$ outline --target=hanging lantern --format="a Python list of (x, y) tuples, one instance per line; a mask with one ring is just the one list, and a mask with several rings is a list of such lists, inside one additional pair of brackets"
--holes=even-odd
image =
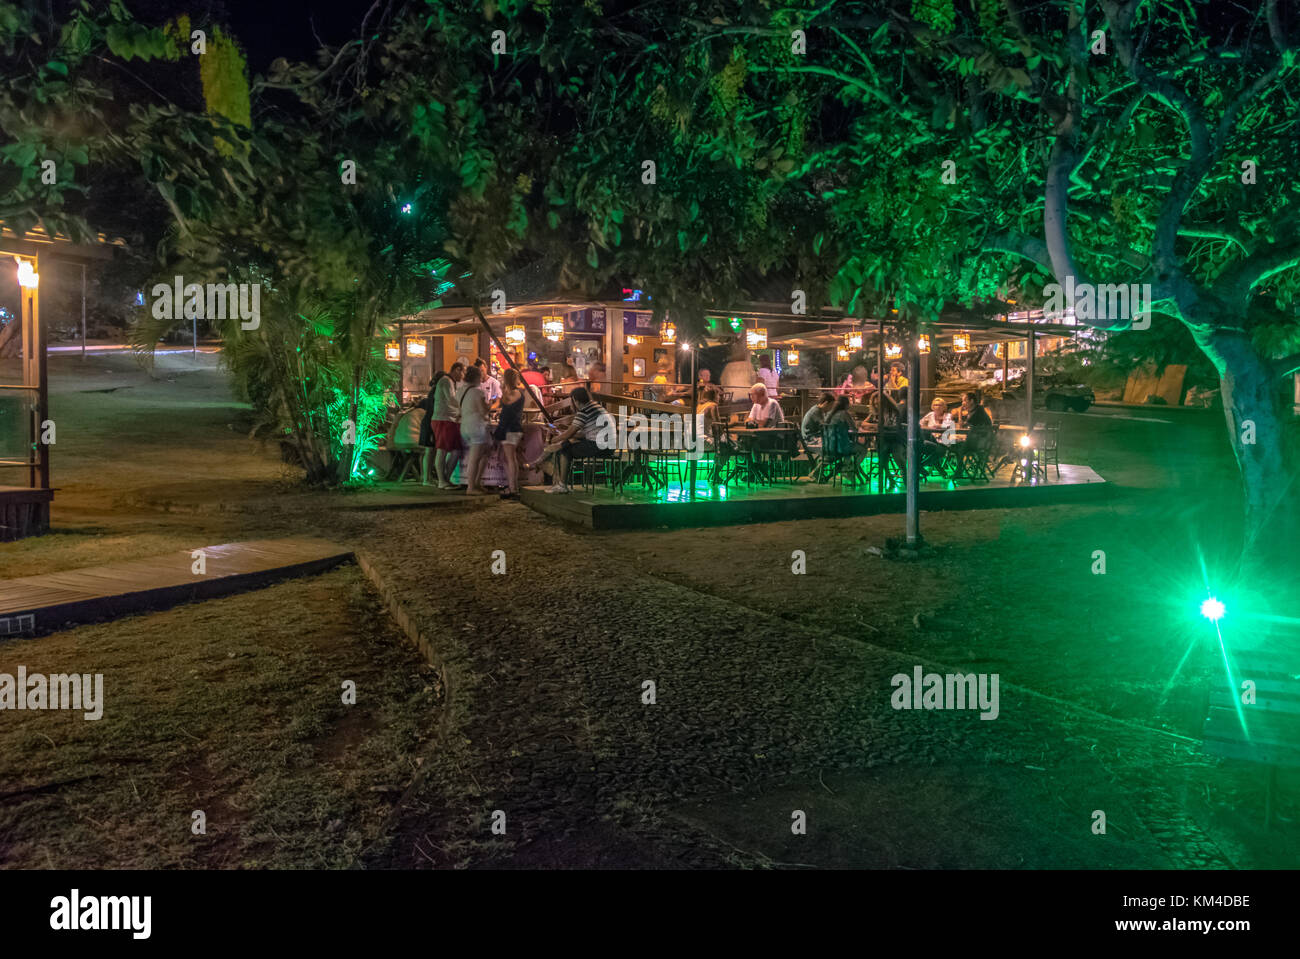
[(902, 356), (902, 347), (898, 344), (887, 344), (885, 350), (886, 359), (896, 359)]
[(401, 360), (401, 345), (396, 341), (389, 341), (385, 347), (385, 359), (394, 362)]
[(837, 348), (837, 360), (845, 361), (849, 360), (852, 354), (850, 350), (842, 346)]
[(965, 353), (970, 351), (971, 339), (969, 332), (963, 331), (954, 334), (953, 339), (953, 350), (957, 353)]
[(747, 344), (750, 349), (755, 349), (759, 350), (767, 348), (767, 332), (766, 328), (757, 328), (747, 331)]
[(408, 355), (415, 357), (425, 357), (427, 354), (427, 341), (421, 338), (408, 338), (406, 345)]
[(514, 324), (507, 327), (505, 331), (505, 342), (514, 345), (523, 345), (526, 341), (526, 328), (521, 324)]
[(626, 344), (630, 347), (635, 347), (640, 345), (640, 338), (635, 335), (627, 335), (625, 339)]
[(929, 336), (924, 334), (919, 337), (917, 343), (918, 352), (923, 355), (930, 353), (930, 341)]
[(660, 337), (662, 345), (671, 345), (675, 344), (676, 336), (676, 330), (674, 325), (670, 322), (666, 322), (661, 326), (660, 333)]
[(850, 351), (861, 351), (863, 344), (863, 334), (859, 331), (855, 331), (844, 334), (844, 344), (846, 349)]
[(564, 325), (563, 318), (558, 316), (548, 316), (543, 318), (543, 331), (546, 338), (551, 341), (559, 341), (563, 338), (564, 332)]
[(786, 355), (787, 365), (790, 366), (799, 366), (799, 351), (795, 350), (788, 350)]

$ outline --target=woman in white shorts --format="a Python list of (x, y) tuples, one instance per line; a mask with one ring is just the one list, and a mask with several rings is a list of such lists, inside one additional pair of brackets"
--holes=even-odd
[(486, 491), (480, 486), (491, 438), (489, 433), (487, 400), (486, 395), (480, 386), (482, 373), (478, 367), (467, 367), (458, 395), (460, 414), (460, 429), (463, 442), (469, 451), (464, 470), (467, 495), (483, 495)]
[(518, 462), (516, 451), (523, 438), (522, 412), (527, 397), (517, 370), (511, 368), (504, 371), (499, 421), (492, 438), (501, 444), (502, 458), (508, 487), (501, 495), (502, 499), (518, 499)]

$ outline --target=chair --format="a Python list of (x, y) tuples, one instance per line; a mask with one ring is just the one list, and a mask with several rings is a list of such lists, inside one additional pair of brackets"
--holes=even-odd
[(613, 488), (621, 485), (615, 466), (619, 461), (612, 451), (596, 455), (575, 457), (572, 462), (572, 478), (575, 483), (581, 478), (581, 486), (584, 491), (594, 492), (596, 481), (599, 479)]
[(760, 458), (764, 473), (773, 481), (793, 481), (793, 461), (798, 449), (798, 428), (788, 424), (784, 427), (757, 435), (754, 453)]
[(386, 481), (404, 482), (409, 474), (418, 481), (422, 476), (422, 467), (425, 448), (418, 444), (420, 429), (427, 411), (421, 407), (415, 407), (398, 414), (386, 438), (386, 448), (392, 453), (392, 460), (385, 477)]
[(967, 478), (977, 482), (987, 482), (992, 479), (995, 468), (991, 462), (998, 434), (997, 429), (987, 429), (973, 432), (963, 446), (961, 453), (963, 458), (962, 471)]
[(1057, 479), (1060, 480), (1059, 441), (1061, 422), (1060, 417), (1054, 417), (1049, 419), (1044, 423), (1036, 425), (1035, 430), (1038, 440), (1037, 446), (1045, 480), (1048, 464), (1052, 465), (1055, 469)]

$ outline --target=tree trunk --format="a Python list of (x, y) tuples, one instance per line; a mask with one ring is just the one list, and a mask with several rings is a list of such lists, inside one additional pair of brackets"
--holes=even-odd
[(1294, 509), (1295, 473), (1287, 466), (1286, 436), (1283, 427), (1277, 387), (1268, 359), (1259, 354), (1245, 331), (1213, 330), (1196, 336), (1196, 341), (1218, 370), (1226, 424), (1241, 476), (1245, 511), (1244, 552), (1261, 559), (1287, 549), (1299, 510)]

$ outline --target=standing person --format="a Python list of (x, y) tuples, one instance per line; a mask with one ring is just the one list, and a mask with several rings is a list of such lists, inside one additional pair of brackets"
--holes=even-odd
[(539, 389), (547, 385), (547, 376), (538, 368), (536, 359), (529, 359), (529, 368), (522, 373), (522, 379), (527, 384), (539, 388)]
[(492, 438), (501, 445), (503, 462), (507, 483), (507, 490), (499, 495), (503, 499), (518, 499), (518, 463), (516, 452), (523, 438), (522, 411), (527, 397), (519, 374), (513, 369), (508, 369), (503, 374), (504, 382), (499, 421)]
[(434, 435), (434, 413), (436, 402), (436, 392), (440, 381), (449, 374), (439, 369), (431, 380), (428, 395), (417, 405), (427, 413), (420, 425), (419, 445), (425, 449), (422, 458), (422, 485), (430, 486), (430, 468), (436, 453), (436, 439)]
[(436, 381), (434, 391), (432, 434), (435, 446), (434, 465), (439, 489), (448, 490), (455, 488), (451, 482), (463, 447), (460, 434), (457, 389), (465, 370), (465, 365), (458, 361), (452, 365), (446, 376)]
[(776, 396), (779, 382), (778, 374), (772, 368), (772, 359), (770, 354), (762, 354), (759, 359), (758, 379), (767, 387), (769, 395)]
[(462, 442), (469, 451), (466, 461), (466, 495), (485, 495), (480, 483), (486, 463), (488, 448), (491, 441), (488, 425), (488, 409), (486, 395), (481, 386), (482, 371), (478, 366), (471, 366), (465, 373), (465, 378), (458, 391), (458, 403), (460, 410), (460, 429)]
[(743, 396), (754, 381), (754, 368), (744, 341), (738, 337), (732, 344), (728, 361), (721, 372), (720, 383), (729, 400), (737, 400)]
[(607, 392), (609, 385), (606, 363), (598, 361), (589, 366), (588, 379), (586, 385), (590, 392)]
[(489, 366), (484, 359), (480, 357), (474, 361), (474, 365), (479, 368), (481, 375), (481, 387), (484, 392), (489, 409), (495, 409), (497, 404), (501, 400), (502, 391), (500, 383), (496, 378), (491, 375)]

